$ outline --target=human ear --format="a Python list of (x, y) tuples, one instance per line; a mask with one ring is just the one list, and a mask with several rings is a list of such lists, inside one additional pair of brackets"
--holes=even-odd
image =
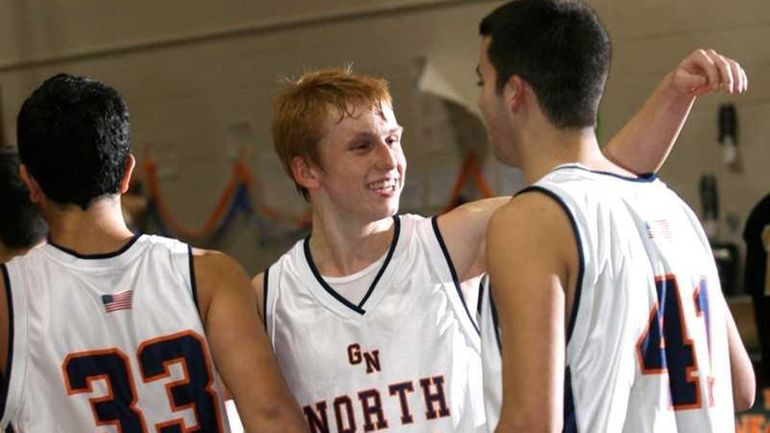
[(290, 165), (291, 169), (292, 175), (296, 183), (308, 190), (318, 189), (320, 183), (320, 169), (308, 161), (304, 158), (297, 156), (293, 157)]
[(42, 201), (42, 191), (39, 185), (29, 172), (25, 164), (20, 164), (19, 169), (19, 174), (22, 180), (25, 184), (29, 192), (29, 198), (31, 202), (37, 204)]
[(120, 183), (120, 194), (124, 194), (128, 191), (132, 174), (135, 167), (136, 162), (135, 158), (133, 154), (129, 153), (125, 164), (125, 168), (123, 177)]
[(521, 108), (524, 101), (525, 90), (526, 84), (520, 76), (516, 75), (512, 75), (507, 82), (503, 90), (503, 95), (505, 103), (509, 110), (514, 113), (518, 112)]

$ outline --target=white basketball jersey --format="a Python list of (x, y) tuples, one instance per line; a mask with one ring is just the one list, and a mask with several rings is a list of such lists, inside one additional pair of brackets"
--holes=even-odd
[(480, 342), (477, 328), (461, 297), (459, 283), (434, 219), (406, 215), (395, 218), (394, 238), (387, 256), (368, 293), (359, 304), (352, 304), (326, 284), (313, 264), (307, 240), (299, 242), (265, 272), (265, 313), (267, 330), (283, 374), (313, 433), (328, 432), (345, 433), (362, 431), (468, 433), (486, 431), (481, 384)]
[(198, 312), (190, 247), (175, 240), (160, 237), (140, 235), (114, 254), (84, 256), (49, 243), (9, 262), (3, 269), (10, 309), (9, 380), (0, 429), (12, 424), (17, 432), (111, 432), (134, 433), (176, 431), (228, 432), (218, 379)]
[[(722, 433), (734, 431), (732, 391), (726, 329), (726, 310), (716, 268), (709, 244), (696, 217), (682, 200), (657, 179), (631, 179), (605, 173), (593, 172), (577, 165), (565, 165), (555, 169), (526, 191), (538, 191), (552, 197), (562, 206), (572, 222), (579, 248), (580, 270), (567, 337), (565, 384), (565, 432), (619, 433), (672, 432)], [(486, 289), (482, 301), (482, 330), (485, 384), (491, 430), (499, 419), (501, 397), (500, 354), (493, 300)]]

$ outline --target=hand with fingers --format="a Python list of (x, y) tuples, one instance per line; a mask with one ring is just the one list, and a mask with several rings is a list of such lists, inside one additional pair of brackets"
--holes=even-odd
[(745, 92), (748, 86), (748, 79), (745, 71), (738, 62), (711, 49), (697, 49), (685, 58), (676, 68), (673, 72), (671, 82), (674, 89), (680, 94), (694, 97), (711, 92), (723, 91), (730, 94), (739, 94)]

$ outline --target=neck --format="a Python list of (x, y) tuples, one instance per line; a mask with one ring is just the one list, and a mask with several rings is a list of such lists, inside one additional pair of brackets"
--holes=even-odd
[(578, 163), (590, 169), (612, 172), (625, 175), (630, 174), (608, 160), (601, 151), (596, 137), (593, 128), (567, 129), (558, 129), (551, 127), (544, 127), (522, 134), (522, 143), (520, 155), (521, 161), (520, 166), (528, 183), (533, 184), (554, 168), (562, 164), (571, 163)]
[(391, 245), (394, 229), (393, 219), (389, 217), (377, 221), (363, 222), (340, 218), (314, 209), (312, 234), (310, 240), (310, 247), (313, 257), (314, 263), (321, 274), (334, 277), (347, 275), (360, 271), (374, 262), (384, 254)]
[(63, 207), (55, 204), (47, 203), (41, 207), (42, 214), (48, 223), (52, 242), (82, 254), (103, 254), (112, 252), (124, 246), (134, 235), (127, 227), (123, 218), (119, 196), (111, 196), (95, 200), (85, 211), (75, 205), (67, 205)]

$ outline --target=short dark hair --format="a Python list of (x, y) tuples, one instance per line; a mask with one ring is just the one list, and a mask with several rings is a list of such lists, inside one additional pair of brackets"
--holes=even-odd
[(559, 128), (595, 126), (599, 104), (609, 70), (611, 47), (608, 34), (595, 12), (581, 0), (513, 0), (499, 7), (482, 20), (479, 30), (481, 35), (491, 38), (487, 55), (496, 72), (496, 88), (500, 93), (512, 75), (518, 75), (532, 87), (543, 110), (553, 124)]
[(12, 149), (8, 147), (0, 147), (0, 203), (4, 209), (0, 214), (0, 241), (6, 249), (24, 249), (32, 247), (43, 239), (47, 231), (47, 225), (39, 213), (37, 208), (29, 199), (29, 193), (19, 175), (19, 161), (18, 154)]
[(129, 151), (129, 114), (126, 100), (113, 88), (90, 78), (59, 74), (48, 79), (25, 100), (17, 120), (17, 137), (20, 157), (47, 197), (60, 204), (74, 204), (86, 211), (94, 199), (105, 195), (118, 193)]

